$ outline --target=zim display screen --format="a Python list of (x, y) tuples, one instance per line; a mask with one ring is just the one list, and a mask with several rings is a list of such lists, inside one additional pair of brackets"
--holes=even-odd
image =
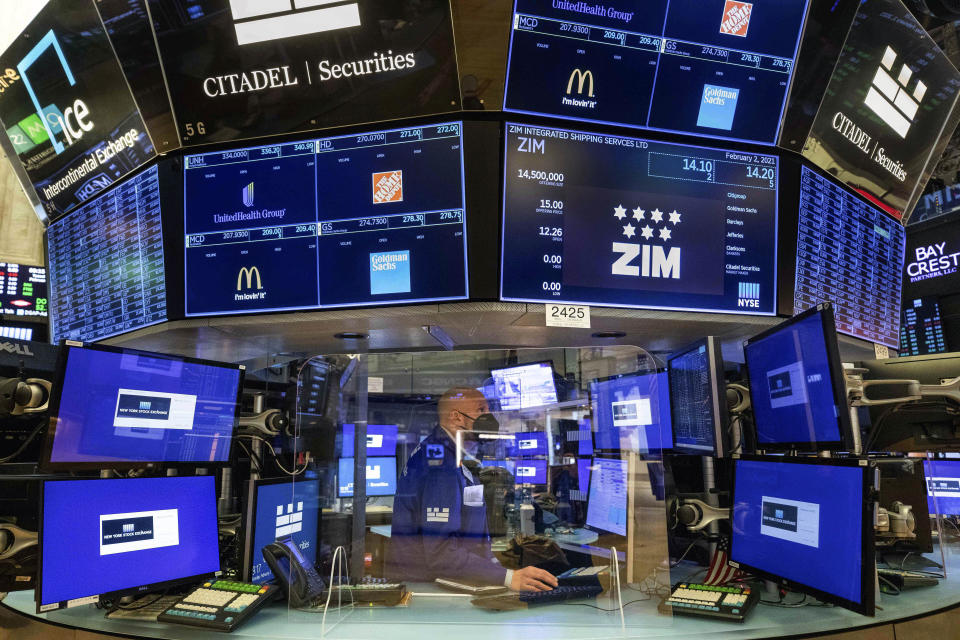
[(467, 298), (465, 206), (464, 201), (461, 123), (450, 123), (187, 156), (185, 160), (186, 312), (188, 316), (459, 299)]
[(778, 159), (773, 156), (513, 124), (508, 124), (505, 176), (501, 299), (515, 301), (576, 303), (626, 307), (766, 314), (774, 314)]
[(505, 104), (506, 111), (559, 115), (568, 118), (625, 125), (727, 139), (775, 144), (806, 13), (807, 0), (614, 0), (603, 4), (570, 0), (515, 0)]
[(794, 314), (799, 313), (821, 302), (833, 302), (837, 331), (894, 348), (899, 344), (901, 277), (904, 255), (905, 233), (903, 226), (889, 215), (863, 202), (837, 185), (807, 168), (802, 166), (800, 207), (794, 305)]

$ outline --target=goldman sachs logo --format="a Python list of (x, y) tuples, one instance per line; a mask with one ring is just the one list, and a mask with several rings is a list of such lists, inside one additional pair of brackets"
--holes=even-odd
[(231, 11), (234, 19), (238, 45), (244, 45), (360, 26), (359, 6), (356, 1), (332, 0), (270, 0), (230, 0)]

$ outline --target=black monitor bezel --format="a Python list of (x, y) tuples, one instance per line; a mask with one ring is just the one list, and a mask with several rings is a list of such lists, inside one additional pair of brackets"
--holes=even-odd
[[(275, 478), (260, 478), (250, 479), (247, 483), (247, 490), (243, 500), (242, 515), (242, 522), (244, 527), (242, 535), (242, 545), (241, 572), (242, 580), (250, 583), (252, 575), (253, 555), (254, 551), (252, 546), (256, 536), (255, 524), (258, 505), (258, 492), (261, 487), (280, 484), (290, 484), (293, 491), (297, 482), (316, 482), (320, 489), (320, 479), (314, 478), (297, 480), (291, 477), (277, 477)], [(318, 494), (317, 513), (318, 511), (316, 538), (317, 544), (314, 550), (314, 566), (319, 562), (322, 527), (322, 509), (319, 503), (319, 492)]]
[[(65, 340), (60, 347), (53, 382), (53, 390), (49, 402), (49, 423), (39, 461), (39, 469), (44, 472), (85, 471), (110, 469), (115, 470), (125, 470), (156, 466), (179, 469), (210, 468), (216, 469), (231, 466), (236, 449), (232, 444), (236, 434), (239, 418), (245, 371), (245, 366), (241, 365), (189, 357), (151, 352), (135, 349), (98, 344), (90, 344), (77, 341)], [(52, 462), (52, 453), (60, 407), (63, 386), (69, 354), (72, 349), (87, 349), (118, 354), (136, 354), (156, 358), (181, 361), (185, 363), (204, 365), (239, 371), (234, 417), (234, 426), (228, 441), (231, 448), (223, 461), (113, 460), (74, 462)]]
[[(597, 412), (593, 410), (595, 401), (594, 394), (594, 385), (619, 380), (624, 378), (665, 374), (666, 378), (668, 403), (669, 401), (669, 375), (665, 366), (637, 372), (617, 374), (593, 379), (588, 383), (588, 390), (593, 421), (593, 425), (598, 429), (591, 428), (591, 433), (594, 456), (599, 455), (619, 455), (626, 451), (640, 455), (651, 455), (658, 456), (663, 452), (668, 452), (672, 450), (673, 442), (672, 413), (670, 419), (670, 429), (671, 447), (649, 447), (645, 450), (636, 451), (629, 449), (625, 450), (621, 447), (605, 449), (597, 446), (597, 435), (600, 431), (596, 419)], [(661, 426), (661, 434), (665, 428)]]
[[(725, 399), (725, 385), (722, 350), (719, 338), (712, 336), (707, 336), (690, 344), (683, 348), (672, 353), (667, 359), (668, 384), (671, 389), (670, 397), (672, 449), (673, 453), (720, 457), (725, 457), (729, 450), (728, 431), (730, 422)], [(706, 346), (708, 357), (714, 429), (714, 437), (713, 450), (700, 449), (686, 445), (678, 445), (676, 432), (674, 403), (670, 381), (671, 364), (676, 359), (685, 355), (702, 346)], [(724, 398), (722, 407), (720, 399)]]
[[(365, 457), (368, 464), (370, 460), (383, 459), (393, 459), (397, 467), (394, 479), (394, 489), (392, 493), (386, 494), (367, 494), (365, 486), (364, 496), (367, 498), (373, 498), (392, 497), (397, 495), (398, 490), (397, 483), (398, 485), (400, 471), (397, 456), (377, 456)], [(342, 499), (353, 499), (356, 491), (356, 478), (354, 478), (354, 494), (348, 495), (341, 494), (340, 488), (339, 465), (341, 460), (355, 460), (355, 456), (350, 458), (337, 457), (337, 461), (338, 469), (336, 481), (336, 490), (337, 498)]]
[[(100, 601), (114, 600), (125, 596), (146, 593), (151, 591), (164, 590), (183, 585), (196, 583), (219, 576), (223, 571), (222, 562), (218, 551), (218, 562), (221, 568), (216, 572), (203, 573), (170, 580), (142, 585), (81, 597), (76, 599), (43, 605), (42, 591), (43, 587), (43, 555), (45, 527), (44, 510), (45, 506), (46, 486), (51, 483), (72, 482), (102, 482), (106, 481), (133, 482), (140, 480), (153, 480), (174, 478), (178, 479), (191, 478), (210, 478), (210, 497), (214, 514), (217, 510), (216, 476), (212, 475), (201, 476), (161, 476), (141, 478), (67, 478), (41, 481), (38, 527), (37, 579), (34, 594), (37, 614), (81, 605), (96, 598)], [(82, 582), (82, 578), (78, 577), (77, 583)], [(73, 605), (68, 604), (81, 599)]]
[(862, 602), (855, 602), (747, 564), (735, 560), (736, 541), (735, 528), (731, 534), (728, 565), (746, 571), (756, 576), (776, 582), (781, 588), (808, 594), (825, 603), (830, 603), (867, 616), (875, 616), (875, 586), (876, 582), (874, 520), (874, 479), (876, 475), (876, 464), (870, 460), (859, 458), (830, 458), (806, 457), (802, 458), (745, 454), (735, 459), (732, 470), (731, 499), (731, 523), (736, 505), (737, 469), (739, 461), (751, 461), (808, 465), (852, 467), (861, 469), (862, 493), (861, 546), (861, 586)]
[[(555, 403), (550, 403), (528, 407), (527, 408), (503, 409), (500, 405), (500, 401), (498, 397), (494, 398), (500, 410), (510, 412), (524, 412), (538, 409), (560, 402), (560, 389), (557, 381), (558, 376), (552, 359), (545, 359), (536, 361), (520, 363), (493, 368), (490, 369), (490, 382), (494, 383), (494, 372), (536, 365), (548, 365), (552, 376), (554, 389), (557, 400)], [(490, 402), (489, 397), (486, 401)]]
[[(846, 383), (840, 354), (832, 304), (827, 301), (816, 305), (801, 313), (744, 341), (743, 345), (744, 357), (744, 371), (750, 379), (748, 350), (756, 343), (815, 315), (819, 315), (827, 351), (828, 367), (831, 378), (831, 386), (837, 417), (837, 426), (840, 440), (834, 441), (810, 442), (762, 442), (759, 437), (760, 429), (754, 413), (754, 432), (757, 450), (776, 452), (789, 451), (850, 451), (854, 449), (855, 439), (851, 418), (847, 403)], [(749, 388), (751, 404), (755, 407), (754, 392), (754, 385), (750, 383)]]

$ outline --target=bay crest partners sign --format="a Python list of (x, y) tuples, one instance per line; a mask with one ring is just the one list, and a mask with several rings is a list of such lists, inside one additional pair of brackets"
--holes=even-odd
[(247, 138), (450, 111), (460, 109), (458, 74), (449, 0), (425, 0), (415, 3), (381, 0), (207, 0), (202, 5), (184, 0), (147, 0), (181, 140), (185, 145)]

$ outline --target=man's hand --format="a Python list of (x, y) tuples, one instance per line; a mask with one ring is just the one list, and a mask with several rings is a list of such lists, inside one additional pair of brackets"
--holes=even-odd
[(531, 566), (523, 568), (514, 571), (510, 587), (514, 591), (548, 591), (557, 586), (559, 581), (547, 571)]

